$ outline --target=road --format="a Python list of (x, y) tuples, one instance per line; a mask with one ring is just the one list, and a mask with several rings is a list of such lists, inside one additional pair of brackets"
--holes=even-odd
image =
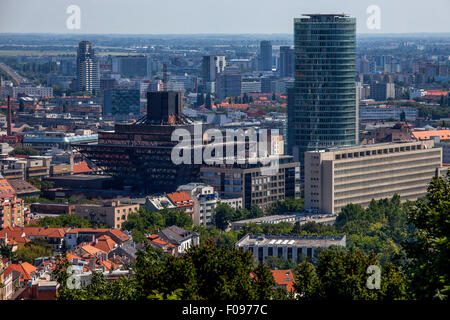
[(6, 73), (13, 79), (17, 86), (19, 86), (21, 83), (28, 82), (28, 79), (25, 78), (20, 75), (14, 70), (7, 65), (1, 62), (0, 63), (0, 69), (1, 69)]

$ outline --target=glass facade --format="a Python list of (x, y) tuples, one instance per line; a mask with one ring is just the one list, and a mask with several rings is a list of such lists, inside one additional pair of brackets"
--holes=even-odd
[[(296, 161), (300, 161), (302, 166), (304, 165), (304, 152), (307, 151), (332, 147), (350, 146), (359, 143), (358, 130), (358, 116), (357, 112), (355, 79), (356, 73), (355, 57), (356, 43), (356, 19), (343, 15), (310, 15), (294, 19), (295, 67), (294, 73), (295, 79), (294, 87), (288, 91), (288, 149)], [(305, 170), (301, 170), (302, 176)]]

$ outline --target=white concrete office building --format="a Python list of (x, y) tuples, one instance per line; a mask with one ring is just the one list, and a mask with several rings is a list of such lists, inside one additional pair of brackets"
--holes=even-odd
[(346, 245), (346, 236), (338, 237), (308, 237), (292, 236), (270, 235), (254, 235), (248, 234), (237, 242), (236, 247), (237, 249), (241, 248), (246, 251), (249, 251), (257, 260), (261, 262), (265, 261), (267, 257), (272, 256), (281, 258), (287, 260), (291, 260), (299, 262), (302, 256), (312, 258), (314, 255), (316, 249), (321, 248), (325, 249), (333, 245), (345, 247)]
[(445, 172), (446, 168), (442, 167), (442, 148), (434, 148), (434, 141), (428, 140), (426, 141), (412, 141), (396, 143), (385, 143), (305, 152), (305, 208), (318, 210), (324, 213), (339, 213), (342, 208), (351, 203), (367, 207), (373, 199), (377, 200), (385, 198), (389, 198), (398, 193), (403, 201), (409, 200), (413, 201), (426, 195), (428, 185), (432, 178)]

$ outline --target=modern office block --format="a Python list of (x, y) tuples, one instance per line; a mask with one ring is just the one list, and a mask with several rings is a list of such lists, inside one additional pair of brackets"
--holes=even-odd
[(272, 45), (270, 41), (261, 41), (260, 46), (260, 70), (265, 71), (271, 71), (272, 69)]
[(395, 194), (399, 194), (402, 200), (415, 200), (426, 195), (427, 191), (427, 186), (434, 176), (442, 174), (446, 170), (442, 167), (442, 148), (434, 148), (434, 141), (429, 140), (425, 141), (419, 141), (395, 143), (385, 143), (344, 148), (338, 148), (315, 151), (309, 151), (305, 153), (305, 207), (318, 210), (325, 213), (339, 213), (343, 207), (351, 203), (367, 207), (373, 199), (391, 198)]
[(244, 207), (249, 209), (253, 206), (258, 206), (262, 208), (267, 207), (276, 201), (280, 201), (286, 198), (300, 198), (300, 170), (298, 162), (293, 162), (291, 156), (279, 155), (279, 168), (273, 173), (266, 175), (262, 175), (261, 170), (264, 166), (260, 163), (254, 164), (236, 164), (228, 166), (203, 166), (201, 169), (201, 181), (214, 187), (214, 190), (218, 191), (221, 197), (242, 197)]
[(242, 87), (242, 77), (240, 72), (236, 71), (225, 71), (217, 75), (216, 82), (216, 96), (221, 99), (228, 97), (240, 96)]
[(128, 56), (118, 56), (112, 58), (112, 71), (119, 73), (127, 77), (145, 77), (150, 78), (152, 74), (151, 58), (149, 56), (141, 55), (132, 55)]
[(135, 115), (140, 115), (140, 90), (124, 89), (110, 89), (104, 91), (104, 99), (103, 114), (106, 115), (110, 114), (113, 115), (127, 115), (131, 113)]
[(288, 90), (288, 152), (293, 155), (295, 160), (303, 164), (304, 152), (323, 148), (349, 146), (359, 143), (358, 130), (358, 113), (356, 101), (356, 90), (355, 81), (356, 19), (343, 14), (316, 14), (294, 19), (295, 63), (295, 77), (294, 88)]
[(279, 62), (280, 60), (279, 67), (280, 77), (293, 77), (294, 65), (294, 50), (289, 46), (281, 46), (280, 49), (280, 57)]
[(277, 257), (286, 260), (291, 260), (298, 263), (302, 261), (302, 259), (306, 257), (310, 259), (314, 257), (315, 250), (321, 248), (325, 249), (331, 246), (346, 246), (346, 236), (336, 237), (304, 237), (296, 236), (274, 235), (256, 235), (248, 234), (236, 243), (236, 249), (242, 249), (251, 253), (254, 258), (260, 262), (264, 262), (267, 257)]

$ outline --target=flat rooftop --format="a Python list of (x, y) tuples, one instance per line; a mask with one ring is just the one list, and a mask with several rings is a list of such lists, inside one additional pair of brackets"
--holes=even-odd
[(336, 237), (306, 237), (294, 236), (272, 235), (251, 235), (249, 234), (236, 243), (238, 247), (247, 246), (276, 246), (299, 247), (327, 247), (333, 245), (342, 246), (346, 246), (346, 236)]
[(56, 176), (50, 178), (53, 180), (68, 180), (81, 181), (100, 180), (111, 180), (114, 178), (113, 177), (106, 175), (90, 175), (80, 174), (76, 174), (76, 175)]

